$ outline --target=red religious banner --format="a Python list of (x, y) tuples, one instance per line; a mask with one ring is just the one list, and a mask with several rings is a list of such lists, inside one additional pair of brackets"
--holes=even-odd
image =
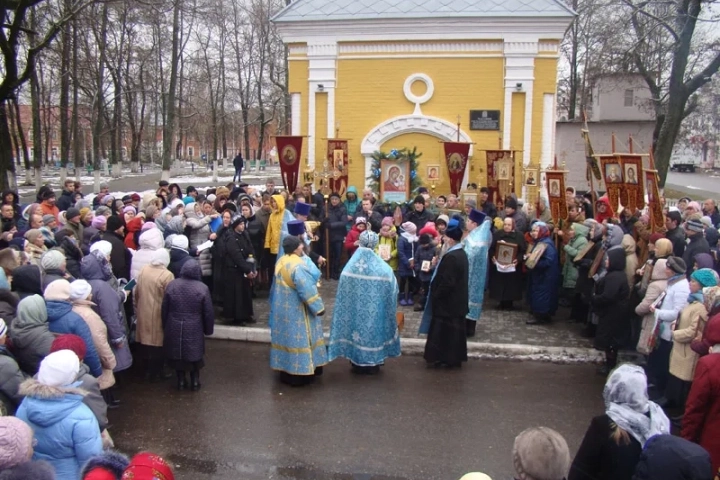
[(640, 181), (643, 177), (643, 155), (631, 154), (617, 155), (622, 168), (622, 174), (624, 182), (624, 187), (620, 192), (620, 201), (624, 208), (629, 208), (633, 213), (637, 209), (641, 209), (645, 207), (644, 192), (644, 183)]
[(556, 225), (559, 225), (560, 220), (568, 219), (568, 211), (567, 202), (565, 194), (565, 184), (564, 171), (554, 171), (550, 170), (545, 172), (546, 186), (549, 197), (551, 215)]
[(444, 142), (444, 150), (450, 182), (450, 189), (452, 194), (458, 195), (463, 186), (462, 184), (467, 164), (470, 146), (470, 143), (453, 142)]
[(327, 160), (333, 171), (333, 177), (329, 179), (332, 192), (336, 192), (342, 197), (345, 195), (348, 183), (348, 140), (340, 139), (328, 139), (327, 150)]
[(664, 231), (664, 222), (663, 207), (659, 193), (657, 171), (655, 170), (644, 170), (643, 175), (648, 200), (651, 229), (652, 232)]
[(298, 175), (300, 164), (300, 157), (302, 149), (303, 136), (275, 136), (282, 178), (285, 188), (290, 192), (294, 192), (297, 187), (298, 181)]
[(610, 203), (613, 214), (616, 214), (620, 201), (620, 191), (623, 184), (623, 172), (622, 165), (619, 158), (614, 155), (597, 155), (600, 161), (600, 165), (606, 188), (606, 194)]
[(514, 192), (514, 152), (511, 150), (486, 150), (487, 170), (487, 186), (490, 191), (489, 196), (490, 201), (497, 205), (501, 202), (503, 203), (506, 196)]

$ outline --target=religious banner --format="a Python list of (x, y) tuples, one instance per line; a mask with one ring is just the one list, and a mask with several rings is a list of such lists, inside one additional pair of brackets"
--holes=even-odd
[(294, 192), (297, 187), (299, 175), (300, 159), (302, 148), (303, 136), (275, 136), (283, 183), (286, 189), (290, 192)]
[(606, 194), (610, 203), (613, 215), (617, 212), (620, 201), (620, 191), (624, 184), (622, 164), (620, 162), (619, 158), (614, 155), (598, 155), (599, 160), (605, 183), (606, 189)]
[(487, 170), (487, 186), (489, 190), (489, 200), (496, 205), (503, 203), (506, 197), (514, 192), (514, 168), (515, 164), (514, 151), (508, 150), (486, 150)]
[(333, 172), (333, 176), (330, 180), (331, 191), (338, 193), (342, 197), (345, 195), (348, 184), (348, 140), (340, 139), (328, 139), (327, 150), (327, 158)]
[(560, 225), (560, 220), (565, 220), (568, 216), (568, 209), (567, 200), (565, 194), (565, 172), (560, 170), (549, 170), (545, 172), (546, 187), (548, 192), (549, 204), (551, 215), (556, 225)]
[(663, 207), (659, 193), (657, 171), (655, 170), (644, 170), (643, 175), (649, 206), (649, 214), (652, 232), (659, 232), (664, 230), (664, 222)]
[(469, 151), (471, 143), (451, 142), (443, 142), (450, 183), (451, 194), (458, 195), (463, 186), (462, 184), (468, 160)]
[(644, 183), (640, 181), (643, 177), (643, 156), (634, 154), (625, 154), (621, 155), (617, 155), (623, 170), (624, 187), (620, 192), (620, 201), (624, 208), (629, 208), (632, 213), (637, 209), (641, 209), (645, 207), (644, 192)]

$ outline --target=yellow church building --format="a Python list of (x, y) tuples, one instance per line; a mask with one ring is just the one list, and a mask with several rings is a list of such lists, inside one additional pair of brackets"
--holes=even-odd
[(560, 0), (296, 0), (273, 17), (277, 29), (289, 52), (289, 89), (291, 96), (292, 134), (306, 136), (301, 157), (318, 169), (326, 156), (327, 139), (337, 136), (349, 139), (349, 184), (362, 189), (372, 172), (373, 152), (416, 147), (421, 156), (417, 173), (428, 186), (427, 176), (438, 174), (437, 193), (448, 193), (450, 189), (442, 142), (459, 139), (471, 144), (466, 181), (486, 185), (486, 150), (515, 150), (515, 192), (524, 193), (522, 172), (549, 166), (554, 156), (557, 69), (560, 43), (575, 14)]

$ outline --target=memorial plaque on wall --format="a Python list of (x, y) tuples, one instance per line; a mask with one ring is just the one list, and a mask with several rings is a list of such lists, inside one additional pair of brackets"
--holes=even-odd
[(470, 110), (470, 130), (500, 130), (500, 110)]

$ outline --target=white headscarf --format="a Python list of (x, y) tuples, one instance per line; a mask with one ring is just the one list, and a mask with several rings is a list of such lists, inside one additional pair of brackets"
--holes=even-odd
[(656, 403), (649, 401), (647, 391), (647, 378), (642, 368), (635, 365), (623, 364), (612, 372), (606, 383), (603, 394), (607, 415), (621, 428), (631, 434), (643, 447), (648, 439), (656, 435), (670, 433), (670, 421), (663, 411)]

